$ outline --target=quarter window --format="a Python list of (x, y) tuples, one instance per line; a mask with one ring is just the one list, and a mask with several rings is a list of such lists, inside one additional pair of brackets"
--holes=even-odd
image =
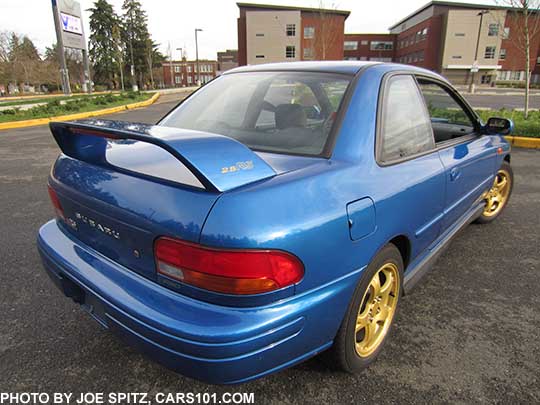
[(474, 133), (475, 129), (470, 117), (452, 95), (443, 87), (436, 83), (421, 79), (418, 79), (419, 85), (427, 106), (436, 144), (448, 141)]
[(398, 75), (389, 79), (383, 102), (381, 130), (380, 160), (385, 163), (395, 161), (434, 149), (434, 142), (430, 126), (429, 118), (417, 86), (412, 76), (404, 75)]

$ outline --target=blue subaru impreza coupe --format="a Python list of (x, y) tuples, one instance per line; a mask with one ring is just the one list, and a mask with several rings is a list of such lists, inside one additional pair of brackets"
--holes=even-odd
[(345, 370), (354, 373), (374, 361), (387, 339), (402, 297), (417, 283), (457, 232), (472, 221), (487, 223), (498, 217), (508, 203), (513, 183), (509, 145), (502, 135), (511, 133), (511, 121), (494, 117), (484, 124), (468, 104), (444, 78), (430, 71), (403, 65), (367, 62), (302, 62), (235, 68), (198, 90), (154, 125), (94, 119), (49, 125), (61, 152), (50, 174), (48, 189), (57, 216), (39, 230), (38, 245), (46, 271), (63, 293), (78, 303), (100, 323), (154, 359), (183, 374), (212, 383), (238, 383), (257, 378), (301, 362), (328, 349), (326, 356)]

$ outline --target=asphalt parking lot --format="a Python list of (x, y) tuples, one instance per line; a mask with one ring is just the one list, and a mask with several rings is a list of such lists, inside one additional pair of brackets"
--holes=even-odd
[[(38, 227), (53, 216), (46, 189), (47, 175), (58, 150), (46, 126), (0, 132), (0, 392), (148, 392), (151, 396), (159, 392), (253, 392), (257, 403), (359, 403), (365, 401), (384, 403), (458, 402), (463, 403), (540, 403), (540, 151), (513, 149), (512, 160), (515, 176), (514, 194), (504, 215), (492, 225), (470, 225), (454, 241), (425, 280), (403, 301), (391, 338), (378, 361), (360, 375), (353, 376), (329, 369), (317, 358), (277, 374), (244, 385), (229, 387), (207, 385), (176, 374), (154, 363), (125, 345), (113, 335), (99, 328), (95, 321), (59, 293), (43, 272), (35, 245), (35, 238)], [(154, 122), (175, 104), (174, 95), (148, 108), (113, 115), (114, 119)]]

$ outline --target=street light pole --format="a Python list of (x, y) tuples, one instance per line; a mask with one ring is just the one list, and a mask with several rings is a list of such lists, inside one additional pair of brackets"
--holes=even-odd
[(483, 18), (483, 15), (489, 13), (489, 10), (483, 10), (476, 14), (480, 16), (480, 22), (478, 32), (477, 40), (476, 44), (474, 60), (473, 65), (471, 68), (471, 80), (469, 88), (469, 93), (474, 93), (475, 89), (475, 71), (478, 67), (478, 59), (479, 43), (481, 34)]
[(200, 75), (199, 68), (198, 49), (198, 40), (197, 33), (204, 30), (197, 28), (195, 30), (195, 35), (196, 55), (196, 81), (197, 85), (200, 85)]
[(181, 82), (180, 84), (182, 88), (183, 86), (183, 64), (182, 49), (183, 48), (179, 47), (175, 49), (180, 51), (180, 55), (181, 77)]

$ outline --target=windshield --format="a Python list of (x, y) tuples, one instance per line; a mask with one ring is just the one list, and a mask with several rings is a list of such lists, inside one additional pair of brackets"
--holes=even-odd
[(235, 139), (253, 149), (273, 152), (314, 155), (321, 155), (326, 144), (339, 107), (350, 80), (348, 76), (327, 73), (307, 72), (251, 72), (225, 75), (220, 77), (204, 87), (168, 115), (159, 125), (209, 132), (228, 136)]

